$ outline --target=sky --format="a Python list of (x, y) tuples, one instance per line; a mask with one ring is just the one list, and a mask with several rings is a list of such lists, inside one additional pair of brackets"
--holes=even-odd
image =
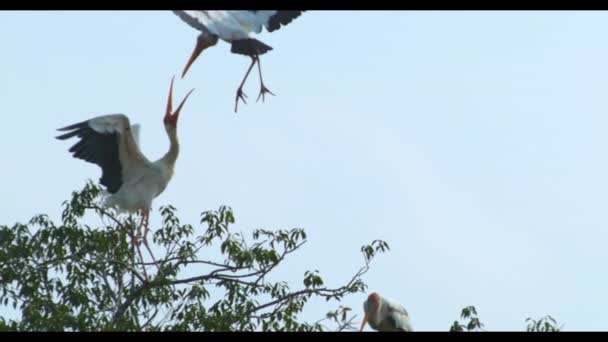
[[(222, 41), (202, 54), (183, 79), (176, 79), (173, 98), (178, 102), (192, 87), (196, 89), (181, 112), (178, 130), (181, 150), (172, 182), (154, 202), (151, 228), (160, 224), (159, 206), (172, 203), (184, 222), (197, 223), (200, 213), (226, 204), (236, 212), (235, 231), (249, 232), (257, 228), (305, 228), (309, 241), (276, 272), (275, 279), (287, 280), (297, 290), (305, 271), (318, 269), (328, 286), (341, 286), (364, 264), (359, 247), (379, 238), (388, 242), (392, 250), (375, 258), (363, 280), (375, 291), (407, 307), (415, 331), (446, 331), (466, 305), (475, 305), (486, 330), (525, 330), (525, 318), (552, 315), (569, 331), (604, 330), (608, 327), (608, 266), (606, 196), (608, 192), (608, 95), (608, 12), (410, 11), (309, 11), (280, 30), (257, 37), (275, 49), (261, 57), (265, 85), (277, 95), (256, 103), (259, 84), (255, 70), (244, 88), (251, 101), (233, 111), (235, 92), (250, 59), (230, 53), (230, 46)], [(89, 179), (99, 180), (100, 168), (69, 156), (71, 143), (55, 140), (55, 129), (103, 114), (124, 113), (141, 126), (142, 151), (151, 159), (161, 158), (169, 146), (162, 122), (171, 76), (180, 74), (194, 46), (198, 33), (169, 11), (52, 11), (26, 12), (0, 11), (2, 130), (0, 141), (2, 155), (0, 224), (23, 222), (42, 212), (59, 221), (62, 202)], [(308, 305), (303, 317), (314, 322), (339, 304), (320, 301)], [(360, 322), (365, 293), (348, 296), (341, 304), (352, 307)]]

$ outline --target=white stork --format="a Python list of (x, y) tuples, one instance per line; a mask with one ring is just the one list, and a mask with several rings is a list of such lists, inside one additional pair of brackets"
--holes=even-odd
[(364, 308), (365, 316), (360, 328), (362, 332), (367, 322), (371, 327), (373, 329), (379, 331), (413, 331), (410, 322), (409, 316), (406, 310), (403, 306), (383, 298), (377, 293), (373, 292), (364, 303)]
[(58, 130), (68, 132), (55, 138), (63, 140), (76, 136), (81, 139), (69, 149), (75, 158), (81, 159), (98, 165), (102, 170), (102, 176), (99, 182), (106, 187), (104, 205), (110, 207), (116, 207), (120, 210), (132, 213), (138, 211), (143, 215), (139, 230), (144, 227), (143, 239), (147, 248), (146, 236), (148, 229), (149, 213), (153, 200), (163, 192), (171, 179), (174, 172), (175, 163), (179, 153), (179, 144), (177, 136), (177, 123), (181, 109), (187, 99), (194, 89), (189, 92), (182, 101), (174, 113), (172, 109), (172, 98), (173, 80), (172, 78), (164, 120), (164, 124), (170, 143), (169, 151), (160, 159), (153, 162), (149, 160), (142, 154), (139, 144), (139, 125), (131, 125), (127, 116), (123, 114), (115, 114), (99, 116)]
[(241, 89), (254, 65), (257, 61), (260, 78), (260, 93), (257, 99), (264, 98), (265, 93), (274, 94), (264, 85), (259, 56), (271, 50), (271, 47), (256, 39), (249, 37), (252, 32), (259, 34), (264, 26), (269, 33), (277, 30), (299, 16), (303, 11), (250, 10), (219, 10), (199, 11), (190, 10), (186, 11), (172, 11), (192, 27), (200, 31), (195, 48), (182, 73), (182, 79), (190, 67), (203, 50), (216, 44), (219, 38), (231, 44), (231, 52), (237, 54), (248, 56), (252, 59), (251, 63), (241, 83), (237, 90), (235, 102), (235, 112), (237, 111), (239, 98), (246, 104), (246, 96)]

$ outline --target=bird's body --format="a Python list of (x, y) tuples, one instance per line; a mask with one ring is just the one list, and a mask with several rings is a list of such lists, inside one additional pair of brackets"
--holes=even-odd
[(264, 27), (268, 32), (272, 32), (289, 23), (294, 19), (301, 15), (302, 11), (251, 10), (212, 10), (206, 11), (196, 10), (172, 11), (189, 25), (201, 32), (197, 40), (197, 44), (182, 74), (184, 76), (192, 64), (204, 49), (216, 44), (219, 39), (231, 44), (231, 53), (249, 56), (252, 61), (237, 91), (235, 111), (238, 107), (238, 100), (242, 99), (245, 103), (245, 96), (242, 90), (243, 85), (256, 61), (260, 72), (260, 79), (261, 89), (258, 98), (263, 97), (265, 93), (271, 93), (265, 86), (262, 79), (259, 57), (273, 48), (250, 36), (254, 33), (259, 35)]
[(66, 139), (76, 136), (81, 140), (70, 149), (75, 157), (99, 165), (102, 169), (102, 176), (99, 182), (106, 187), (105, 202), (107, 206), (112, 206), (124, 211), (132, 212), (145, 208), (151, 207), (152, 200), (159, 195), (171, 179), (171, 170), (173, 166), (162, 160), (151, 162), (141, 153), (138, 142), (138, 125), (131, 125), (127, 116), (123, 114), (110, 114), (96, 117), (61, 129), (69, 132), (58, 137), (58, 139)]
[(143, 208), (151, 208), (153, 199), (157, 197), (165, 190), (173, 175), (174, 165), (169, 165), (161, 160), (146, 163), (138, 172), (138, 177), (133, 177), (130, 179), (126, 179), (119, 191), (114, 194), (107, 195), (105, 202), (107, 206), (112, 206), (130, 212), (134, 212)]
[(275, 11), (263, 10), (259, 11), (237, 10), (191, 10), (177, 11), (173, 12), (191, 26), (201, 31), (210, 33), (227, 42), (231, 43), (238, 40), (250, 38), (251, 33), (260, 34), (265, 24), (269, 23), (269, 18), (279, 12), (283, 13), (285, 11)]
[(164, 123), (170, 143), (169, 151), (161, 158), (153, 162), (147, 159), (140, 150), (139, 141), (139, 125), (131, 125), (128, 117), (123, 114), (115, 114), (99, 116), (58, 130), (68, 132), (56, 138), (62, 140), (77, 137), (81, 139), (69, 149), (74, 157), (96, 164), (102, 169), (101, 185), (105, 186), (105, 194), (104, 205), (132, 213), (138, 211), (142, 211), (146, 228), (149, 213), (153, 200), (163, 192), (172, 178), (176, 161), (179, 154), (179, 145), (176, 129), (179, 113), (190, 92), (184, 99), (176, 111), (172, 111), (172, 80)]
[(364, 303), (365, 317), (360, 329), (362, 331), (366, 323), (368, 323), (372, 329), (379, 331), (413, 331), (408, 313), (404, 307), (397, 303), (390, 301), (385, 298), (381, 297), (376, 293), (372, 293)]

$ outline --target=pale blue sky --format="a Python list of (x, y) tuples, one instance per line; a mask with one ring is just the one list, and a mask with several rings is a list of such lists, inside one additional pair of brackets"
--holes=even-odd
[[(608, 118), (608, 12), (453, 12), (311, 11), (281, 30), (259, 37), (275, 49), (261, 58), (265, 82), (274, 93), (264, 104), (251, 101), (233, 113), (234, 92), (250, 60), (229, 52), (229, 45), (221, 43), (203, 53), (184, 80), (176, 80), (175, 97), (181, 99), (190, 88), (196, 87), (180, 118), (179, 134), (182, 145), (174, 179), (153, 205), (174, 204), (185, 221), (198, 222), (198, 213), (227, 204), (236, 211), (236, 230), (247, 232), (255, 228), (306, 228), (310, 242), (275, 274), (298, 286), (304, 270), (319, 269), (330, 286), (343, 284), (362, 263), (359, 247), (378, 238), (388, 241), (392, 251), (377, 258), (365, 278), (371, 289), (403, 304), (410, 312), (415, 330), (447, 330), (464, 305), (475, 305), (488, 330), (524, 330), (526, 318), (550, 314), (566, 325), (564, 330), (607, 330), (608, 248), (606, 197), (608, 190)], [(102, 114), (123, 112), (142, 125), (141, 140), (144, 152), (154, 160), (169, 148), (162, 121), (170, 78), (180, 73), (194, 45), (198, 33), (169, 11), (55, 12), (0, 12), (0, 39), (3, 43), (0, 67), (0, 90), (4, 122), (0, 141), (4, 158), (0, 188), (5, 195), (0, 205), (1, 225), (27, 220), (38, 212), (59, 219), (62, 202), (88, 178), (99, 179), (100, 169), (68, 155), (69, 143), (54, 140), (57, 128)], [(319, 318), (336, 303), (316, 302), (305, 311), (310, 321)], [(363, 293), (345, 300), (361, 318)], [(254, 101), (259, 84), (255, 72), (244, 89)], [(157, 211), (151, 218), (152, 227), (160, 223)]]

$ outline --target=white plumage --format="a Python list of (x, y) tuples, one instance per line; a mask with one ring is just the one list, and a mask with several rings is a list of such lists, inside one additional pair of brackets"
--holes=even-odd
[(139, 148), (141, 149), (140, 139), (140, 135), (141, 127), (139, 124), (132, 124), (131, 127), (131, 131), (135, 142), (138, 147)]
[(189, 19), (200, 24), (190, 24), (194, 27), (200, 30), (207, 30), (221, 39), (230, 42), (234, 40), (250, 38), (250, 33), (260, 34), (262, 29), (269, 21), (271, 16), (275, 15), (279, 11), (269, 10), (256, 11), (236, 10), (212, 10), (208, 11), (187, 10), (183, 11), (173, 11), (179, 16), (187, 22), (190, 23)]
[(410, 318), (405, 308), (401, 305), (388, 300), (380, 296), (374, 292), (368, 296), (368, 298), (364, 303), (364, 308), (365, 316), (359, 331), (363, 331), (366, 323), (369, 323), (373, 330), (382, 331), (413, 331), (410, 321)]
[(177, 137), (177, 121), (182, 107), (193, 90), (186, 95), (174, 113), (172, 109), (172, 97), (173, 81), (172, 79), (168, 100), (167, 108), (164, 120), (164, 124), (170, 143), (169, 151), (160, 159), (153, 162), (147, 159), (140, 150), (139, 139), (140, 125), (131, 125), (128, 117), (123, 114), (115, 114), (99, 116), (58, 130), (67, 132), (56, 139), (65, 140), (76, 136), (81, 139), (69, 149), (75, 158), (81, 159), (98, 165), (102, 170), (102, 176), (99, 183), (106, 187), (104, 205), (115, 207), (122, 211), (135, 212), (140, 210), (143, 215), (142, 224), (147, 232), (148, 219), (153, 200), (164, 191), (172, 177), (174, 168), (179, 152), (179, 143)]
[(268, 32), (272, 32), (288, 24), (294, 19), (301, 15), (302, 11), (251, 10), (212, 10), (208, 11), (187, 10), (183, 11), (172, 11), (188, 24), (201, 32), (197, 40), (197, 44), (182, 73), (182, 79), (190, 67), (203, 50), (216, 44), (219, 38), (231, 44), (231, 53), (249, 56), (252, 61), (237, 91), (235, 103), (235, 112), (237, 111), (239, 98), (246, 103), (246, 96), (243, 92), (242, 88), (252, 68), (257, 61), (260, 77), (260, 92), (258, 100), (268, 93), (275, 95), (264, 85), (260, 63), (259, 56), (271, 50), (271, 47), (256, 39), (251, 37), (252, 33), (260, 34), (264, 26)]

